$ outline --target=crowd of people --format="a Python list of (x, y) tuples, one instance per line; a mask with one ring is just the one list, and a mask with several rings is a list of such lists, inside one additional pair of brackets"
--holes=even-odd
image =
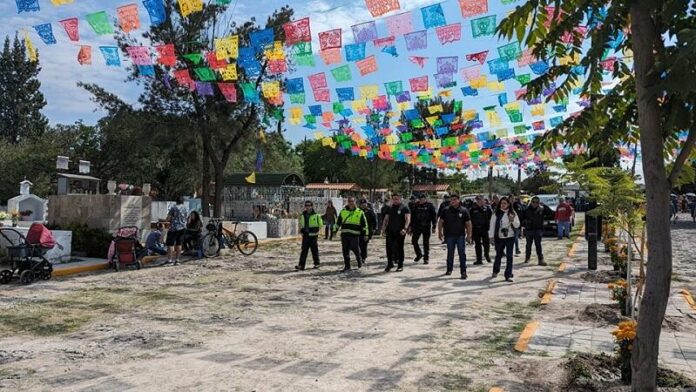
[(685, 213), (689, 213), (691, 217), (693, 222), (696, 222), (696, 194), (692, 193), (688, 193), (684, 195), (677, 195), (673, 194), (671, 195), (670, 214), (670, 219), (673, 223), (677, 221), (679, 212)]
[[(366, 198), (361, 198), (357, 203), (355, 197), (348, 197), (346, 206), (339, 212), (329, 200), (323, 214), (317, 211), (311, 201), (305, 202), (304, 211), (299, 218), (299, 225), (302, 236), (300, 260), (295, 269), (300, 271), (305, 269), (307, 257), (311, 251), (314, 268), (321, 267), (317, 240), (323, 227), (325, 240), (331, 240), (340, 232), (344, 265), (343, 272), (351, 270), (351, 253), (359, 269), (366, 263), (368, 256), (368, 246), (375, 234), (380, 233), (385, 237), (386, 255), (385, 272), (402, 272), (404, 267), (406, 238), (410, 235), (415, 255), (414, 263), (430, 264), (430, 237), (435, 234), (447, 250), (445, 275), (450, 275), (454, 272), (455, 251), (459, 261), (460, 279), (468, 279), (465, 248), (467, 244), (474, 246), (476, 259), (473, 265), (482, 265), (484, 260), (492, 265), (492, 278), (498, 277), (505, 259), (503, 274), (506, 281), (513, 282), (513, 261), (515, 255), (520, 255), (519, 238), (526, 238), (525, 263), (529, 263), (534, 248), (539, 266), (546, 266), (543, 254), (542, 241), (545, 219), (544, 208), (538, 197), (533, 197), (528, 205), (524, 205), (518, 197), (502, 197), (494, 196), (489, 200), (481, 196), (476, 196), (471, 204), (466, 206), (457, 194), (448, 195), (437, 208), (422, 194), (411, 198), (409, 203), (404, 203), (400, 194), (396, 194), (376, 212)], [(564, 199), (558, 206), (555, 213), (559, 239), (570, 238), (570, 224), (574, 211), (573, 204)], [(494, 249), (495, 255), (491, 259), (490, 248)]]

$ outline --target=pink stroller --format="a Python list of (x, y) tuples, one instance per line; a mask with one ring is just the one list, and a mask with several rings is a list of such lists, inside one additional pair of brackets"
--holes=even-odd
[(134, 267), (137, 269), (141, 269), (142, 265), (137, 256), (139, 250), (142, 246), (138, 239), (138, 228), (133, 226), (120, 227), (111, 243), (108, 254), (108, 259), (113, 269), (118, 271), (123, 267)]

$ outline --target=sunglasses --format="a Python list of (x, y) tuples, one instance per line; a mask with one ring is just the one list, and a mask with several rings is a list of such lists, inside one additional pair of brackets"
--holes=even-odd
[(308, 207), (312, 207), (312, 205), (307, 204), (303, 207), (307, 208)]

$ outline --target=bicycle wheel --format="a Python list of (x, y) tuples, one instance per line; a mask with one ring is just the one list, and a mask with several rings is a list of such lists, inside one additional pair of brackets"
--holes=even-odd
[(236, 245), (239, 251), (243, 254), (247, 256), (252, 255), (256, 250), (258, 246), (258, 241), (256, 236), (253, 232), (247, 231), (242, 231), (237, 237), (236, 241)]
[(207, 258), (215, 257), (219, 255), (220, 247), (220, 242), (218, 238), (214, 235), (208, 232), (201, 241), (201, 246), (203, 253), (203, 255)]

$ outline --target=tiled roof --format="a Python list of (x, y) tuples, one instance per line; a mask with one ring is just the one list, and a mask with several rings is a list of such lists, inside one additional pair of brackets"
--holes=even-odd
[(420, 192), (444, 192), (448, 190), (450, 185), (446, 184), (420, 184), (418, 185), (414, 185), (413, 190), (413, 191)]
[(309, 183), (311, 184), (306, 184), (305, 189), (324, 190), (332, 190), (353, 191), (359, 191), (360, 187), (355, 183), (328, 183), (330, 184), (322, 183)]

